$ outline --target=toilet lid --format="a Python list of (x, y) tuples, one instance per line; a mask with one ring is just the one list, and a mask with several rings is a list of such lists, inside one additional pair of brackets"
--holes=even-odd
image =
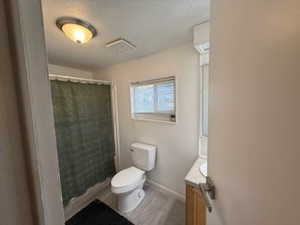
[(135, 183), (139, 181), (143, 176), (145, 172), (135, 167), (132, 167), (122, 170), (119, 172), (113, 177), (111, 182), (112, 186), (117, 187), (121, 187), (134, 184)]

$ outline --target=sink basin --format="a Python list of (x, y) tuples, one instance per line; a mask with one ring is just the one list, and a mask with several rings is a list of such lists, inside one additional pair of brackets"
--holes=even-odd
[(203, 163), (201, 163), (199, 169), (202, 175), (206, 177), (207, 175), (207, 162)]

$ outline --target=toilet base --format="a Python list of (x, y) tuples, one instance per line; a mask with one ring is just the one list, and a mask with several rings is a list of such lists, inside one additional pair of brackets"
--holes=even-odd
[(139, 187), (132, 191), (127, 193), (122, 194), (118, 194), (118, 210), (123, 213), (127, 213), (133, 210), (141, 203), (145, 196), (145, 193), (143, 189), (143, 185), (140, 185)]

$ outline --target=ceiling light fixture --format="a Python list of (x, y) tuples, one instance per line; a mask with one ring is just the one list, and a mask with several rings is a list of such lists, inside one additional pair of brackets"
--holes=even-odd
[(90, 24), (89, 23), (79, 19), (70, 17), (62, 17), (58, 19), (57, 18), (56, 24), (59, 29), (70, 39), (75, 42), (79, 44), (81, 44), (85, 43), (89, 41), (97, 35), (97, 30)]

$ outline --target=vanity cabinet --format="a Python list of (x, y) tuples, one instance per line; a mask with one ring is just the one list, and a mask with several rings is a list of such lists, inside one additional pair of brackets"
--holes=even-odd
[(206, 210), (201, 190), (189, 184), (186, 184), (186, 225), (205, 225), (206, 223)]

